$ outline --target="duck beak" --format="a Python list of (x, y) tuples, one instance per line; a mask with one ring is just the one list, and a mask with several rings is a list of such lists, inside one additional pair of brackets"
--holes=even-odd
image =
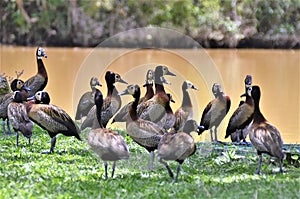
[(119, 81), (120, 83), (129, 84), (127, 82), (120, 78)]
[(35, 96), (30, 96), (32, 97), (27, 98), (27, 101), (34, 100), (35, 98)]
[(191, 88), (195, 90), (200, 90), (195, 86), (193, 84)]
[(246, 97), (247, 95), (247, 93), (245, 93), (240, 96), (242, 99), (242, 97)]
[(41, 56), (44, 56), (42, 57), (47, 58), (47, 56), (45, 52), (42, 52)]
[(164, 75), (175, 76), (177, 75), (169, 71)]
[(204, 126), (199, 125), (197, 129), (198, 136), (199, 134), (200, 136), (200, 133), (203, 129), (204, 131)]
[(172, 99), (171, 98), (170, 102), (174, 103), (176, 102)]
[(118, 93), (119, 96), (125, 95), (129, 95), (130, 93), (129, 94), (128, 89), (127, 89), (123, 91)]
[(99, 82), (97, 82), (97, 85), (101, 87), (102, 87), (102, 84)]
[(23, 85), (22, 89), (26, 91), (27, 92), (31, 90), (30, 88), (24, 85)]

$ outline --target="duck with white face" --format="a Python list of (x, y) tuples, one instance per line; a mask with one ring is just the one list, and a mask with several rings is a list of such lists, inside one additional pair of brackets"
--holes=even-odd
[(45, 91), (39, 91), (32, 97), (28, 98), (29, 101), (26, 104), (26, 108), (29, 118), (42, 128), (47, 131), (51, 139), (51, 144), (50, 151), (45, 153), (53, 153), (56, 143), (56, 135), (60, 133), (66, 136), (73, 136), (80, 140), (81, 140), (80, 135), (79, 137), (80, 130), (70, 116), (61, 108), (57, 106), (50, 103), (50, 98), (49, 94)]

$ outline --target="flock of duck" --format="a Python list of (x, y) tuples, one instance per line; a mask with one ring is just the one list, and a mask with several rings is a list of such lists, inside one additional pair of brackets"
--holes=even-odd
[[(171, 84), (166, 80), (166, 76), (177, 76), (165, 66), (160, 65), (148, 70), (146, 76), (146, 82), (143, 86), (146, 90), (145, 96), (141, 97), (141, 87), (137, 84), (131, 84), (122, 92), (117, 91), (114, 83), (121, 83), (128, 84), (119, 74), (108, 70), (105, 75), (107, 94), (105, 98), (100, 90), (101, 84), (97, 78), (93, 77), (90, 81), (91, 91), (82, 95), (78, 104), (75, 120), (80, 120), (80, 129), (74, 120), (61, 108), (50, 103), (50, 95), (44, 90), (48, 81), (47, 72), (42, 59), (47, 57), (44, 48), (38, 47), (36, 53), (38, 73), (24, 82), (19, 77), (23, 74), (17, 72), (17, 78), (11, 81), (10, 86), (4, 74), (0, 78), (0, 117), (3, 121), (2, 128), (4, 133), (10, 132), (10, 124), (16, 133), (16, 145), (19, 145), (19, 131), (30, 141), (34, 123), (46, 130), (51, 138), (51, 148), (45, 153), (53, 153), (56, 143), (56, 135), (60, 133), (66, 136), (73, 136), (80, 140), (80, 131), (90, 127), (87, 142), (93, 151), (104, 161), (105, 173), (105, 179), (108, 179), (107, 162), (113, 160), (112, 172), (111, 176), (113, 177), (117, 160), (129, 159), (130, 155), (129, 148), (124, 138), (117, 132), (107, 128), (108, 122), (126, 122), (126, 133), (136, 143), (147, 150), (150, 154), (149, 169), (153, 170), (154, 151), (157, 150), (158, 161), (165, 166), (171, 178), (177, 179), (184, 160), (196, 152), (196, 146), (190, 133), (195, 132), (200, 135), (206, 130), (210, 130), (211, 141), (218, 143), (217, 134), (217, 129), (229, 110), (231, 105), (230, 98), (223, 92), (220, 84), (216, 83), (211, 87), (215, 98), (209, 102), (203, 111), (200, 124), (193, 119), (193, 106), (188, 91), (190, 89), (199, 90), (194, 84), (187, 80), (183, 82), (182, 87), (183, 98), (181, 106), (173, 113), (170, 103), (174, 103), (172, 95), (165, 92), (164, 84)], [(248, 74), (245, 79), (245, 93), (240, 97), (246, 97), (245, 101), (241, 101), (239, 105), (230, 118), (226, 131), (226, 138), (231, 137), (232, 142), (244, 141), (248, 133), (252, 145), (256, 148), (259, 159), (258, 167), (256, 173), (260, 173), (262, 161), (262, 154), (265, 153), (278, 158), (280, 163), (280, 172), (283, 172), (282, 168), (283, 154), (282, 150), (283, 142), (278, 130), (266, 120), (260, 110), (259, 105), (261, 93), (259, 86), (252, 86), (252, 77)], [(131, 95), (134, 100), (121, 108), (122, 104), (121, 95)], [(167, 162), (171, 160), (178, 162), (175, 178)]]

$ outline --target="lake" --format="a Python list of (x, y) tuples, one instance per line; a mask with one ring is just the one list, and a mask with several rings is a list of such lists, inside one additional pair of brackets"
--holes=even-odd
[[(105, 71), (111, 70), (120, 74), (122, 78), (130, 84), (135, 83), (141, 85), (145, 83), (145, 73), (150, 68), (154, 68), (157, 64), (167, 65), (172, 72), (176, 73), (177, 77), (165, 77), (173, 84), (165, 86), (167, 92), (171, 93), (176, 103), (171, 105), (174, 111), (180, 106), (182, 98), (181, 84), (185, 79), (189, 80), (198, 87), (199, 91), (189, 90), (194, 109), (194, 118), (200, 122), (203, 109), (213, 97), (211, 90), (212, 85), (215, 81), (221, 84), (225, 93), (231, 97), (231, 109), (218, 129), (218, 139), (223, 140), (228, 121), (234, 110), (239, 106), (240, 96), (244, 91), (244, 79), (247, 74), (251, 74), (253, 78), (253, 85), (259, 85), (262, 93), (261, 100), (261, 111), (267, 119), (279, 129), (285, 143), (300, 143), (300, 117), (299, 94), (300, 90), (299, 83), (300, 50), (272, 50), (250, 49), (161, 49), (128, 49), (94, 48), (63, 48), (45, 47), (48, 58), (43, 60), (48, 72), (49, 80), (46, 89), (51, 97), (51, 103), (61, 107), (74, 117), (80, 96), (89, 89), (89, 81), (92, 76), (98, 76), (102, 85), (101, 91), (106, 97), (106, 85), (104, 79)], [(0, 71), (7, 75), (15, 77), (15, 70), (20, 71), (25, 69), (21, 79), (25, 80), (35, 74), (37, 70), (35, 54), (36, 47), (0, 46)], [(199, 141), (210, 141), (209, 131), (200, 136)], [(127, 88), (125, 84), (116, 83), (117, 90), (121, 91)], [(122, 97), (123, 105), (132, 100), (131, 95)], [(115, 124), (111, 127), (125, 128), (124, 124)], [(143, 95), (145, 89), (141, 88)]]

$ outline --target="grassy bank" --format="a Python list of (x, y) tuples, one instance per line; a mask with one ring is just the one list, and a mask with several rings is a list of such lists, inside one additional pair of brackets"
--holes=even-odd
[[(46, 132), (35, 126), (33, 137), (33, 143), (27, 147), (27, 140), (20, 135), (20, 147), (15, 147), (15, 136), (5, 136), (0, 132), (1, 147), (0, 152), (0, 198), (143, 198), (217, 198), (300, 198), (300, 169), (290, 165), (285, 164), (284, 169), (286, 173), (282, 174), (277, 172), (278, 165), (269, 164), (269, 158), (265, 155), (262, 170), (263, 174), (259, 176), (253, 174), (257, 166), (257, 158), (251, 147), (247, 147), (246, 153), (239, 154), (241, 147), (236, 146), (223, 148), (225, 152), (221, 153), (214, 149), (215, 145), (205, 144), (198, 144), (198, 149), (196, 154), (188, 159), (183, 165), (179, 178), (179, 182), (175, 183), (170, 179), (165, 168), (156, 161), (154, 172), (146, 170), (149, 159), (148, 153), (142, 148), (138, 146), (127, 137), (131, 153), (131, 160), (118, 162), (115, 177), (104, 181), (104, 171), (103, 162), (98, 160), (86, 143), (59, 135), (55, 154), (45, 155), (40, 153), (49, 149), (50, 145), (50, 139)], [(178, 165), (174, 162), (170, 162), (171, 167), (174, 171)], [(88, 131), (83, 131), (82, 138), (86, 137)], [(111, 165), (109, 165), (109, 173), (111, 169)]]

